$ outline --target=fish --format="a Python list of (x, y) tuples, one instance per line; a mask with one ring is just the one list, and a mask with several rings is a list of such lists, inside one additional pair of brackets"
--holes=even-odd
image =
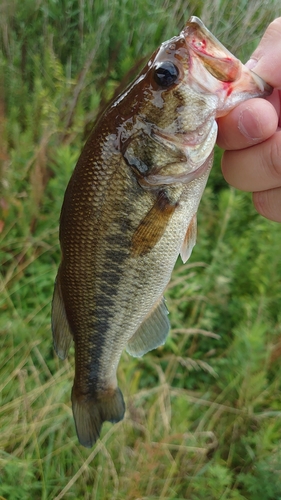
[(71, 397), (73, 414), (79, 443), (86, 447), (92, 447), (99, 437), (104, 421), (115, 423), (123, 419), (125, 411), (124, 399), (117, 381), (117, 368), (124, 348), (132, 356), (139, 357), (165, 343), (170, 327), (167, 308), (163, 294), (178, 256), (187, 261), (195, 244), (197, 229), (196, 215), (213, 161), (213, 151), (217, 136), (217, 118), (224, 115), (245, 99), (268, 96), (272, 90), (260, 77), (248, 69), (215, 38), (199, 18), (192, 16), (178, 35), (165, 42), (154, 52), (141, 72), (126, 90), (110, 104), (95, 125), (82, 151), (66, 190), (60, 217), (60, 230), (61, 260), (56, 279), (52, 304), (52, 329), (55, 352), (64, 360), (73, 341), (75, 350), (75, 373)]

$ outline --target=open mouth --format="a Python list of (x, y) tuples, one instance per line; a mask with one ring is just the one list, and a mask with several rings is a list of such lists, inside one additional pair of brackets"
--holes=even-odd
[(228, 97), (233, 91), (238, 92), (247, 93), (252, 96), (264, 96), (268, 95), (272, 92), (272, 88), (260, 77), (248, 69), (216, 39), (216, 37), (208, 30), (200, 19), (195, 16), (192, 16), (182, 32), (191, 54), (193, 62), (193, 77), (206, 91), (208, 86), (215, 92), (223, 87)]

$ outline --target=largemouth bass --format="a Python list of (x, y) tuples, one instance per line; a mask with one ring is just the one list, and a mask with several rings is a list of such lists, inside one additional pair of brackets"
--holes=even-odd
[(98, 121), (82, 152), (65, 193), (60, 222), (60, 238), (62, 257), (56, 280), (52, 310), (52, 325), (55, 351), (64, 360), (73, 338), (75, 347), (75, 375), (72, 393), (72, 405), (78, 439), (83, 446), (91, 447), (98, 438), (104, 421), (118, 422), (123, 418), (125, 410), (124, 400), (117, 383), (117, 369), (121, 354), (125, 347), (132, 356), (140, 356), (164, 343), (169, 330), (168, 312), (162, 296), (179, 253), (185, 263), (189, 257), (196, 240), (196, 213), (212, 164), (213, 150), (217, 135), (216, 119), (246, 99), (268, 95), (271, 89), (259, 77), (242, 65), (206, 28), (200, 19), (192, 17), (179, 35), (162, 44), (153, 54), (140, 74), (126, 91), (110, 105)]

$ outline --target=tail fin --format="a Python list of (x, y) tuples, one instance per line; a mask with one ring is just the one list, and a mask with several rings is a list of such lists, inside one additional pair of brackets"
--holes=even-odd
[(122, 393), (118, 387), (112, 391), (106, 393), (98, 394), (94, 397), (91, 398), (79, 395), (73, 385), (72, 394), (72, 407), (78, 439), (81, 445), (90, 448), (96, 442), (100, 435), (102, 424), (106, 421), (116, 423), (123, 419), (125, 411), (125, 405)]

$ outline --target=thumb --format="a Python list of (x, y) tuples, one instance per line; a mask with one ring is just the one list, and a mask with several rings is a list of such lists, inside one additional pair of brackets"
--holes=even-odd
[(270, 24), (266, 30), (258, 46), (247, 63), (245, 65), (256, 73), (274, 88), (281, 89), (281, 17), (279, 17)]

